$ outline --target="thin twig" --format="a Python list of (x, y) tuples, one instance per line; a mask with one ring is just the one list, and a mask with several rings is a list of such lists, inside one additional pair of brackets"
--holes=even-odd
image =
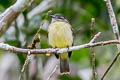
[[(108, 11), (110, 19), (110, 20), (114, 34), (116, 39), (119, 40), (119, 32), (118, 25), (116, 19), (115, 14), (113, 10), (112, 5), (110, 0), (105, 0)], [(119, 56), (119, 53), (118, 53), (113, 60), (112, 63), (107, 69), (103, 75), (101, 79), (102, 80), (103, 80), (105, 76), (106, 76), (108, 72), (112, 67), (116, 61)], [(120, 52), (120, 44), (117, 44), (117, 48), (119, 52)]]
[(19, 78), (19, 80), (24, 80), (23, 74), (25, 70), (31, 59), (30, 52), (28, 52), (28, 54), (24, 64), (21, 71)]
[(48, 76), (47, 80), (51, 80), (50, 79), (56, 71), (58, 69), (58, 65), (57, 63), (53, 70), (51, 74)]
[(117, 54), (110, 65), (109, 66), (103, 75), (101, 79), (102, 80), (103, 80), (106, 75), (108, 72), (108, 70), (109, 72), (111, 68), (117, 60), (120, 54), (120, 52), (118, 53)]
[(48, 15), (53, 11), (49, 10), (46, 14), (45, 18), (43, 20), (40, 25), (40, 26), (35, 35), (30, 46), (29, 44), (28, 47), (30, 49), (34, 49), (36, 44), (36, 43), (40, 42), (40, 31), (44, 24), (45, 24), (46, 20), (48, 17)]
[[(95, 61), (95, 54), (93, 46), (91, 49), (92, 62), (92, 68), (93, 80), (96, 80), (96, 74)], [(91, 25), (90, 29), (91, 33), (91, 39), (93, 37), (94, 33), (94, 29), (95, 19), (93, 18), (91, 18)], [(94, 43), (96, 39), (100, 36), (101, 33), (100, 32), (89, 42)]]
[[(36, 48), (35, 46), (39, 41), (40, 43), (40, 32), (41, 28), (44, 24), (45, 23), (47, 18), (48, 18), (48, 16), (51, 12), (52, 11), (48, 11), (47, 14), (44, 19), (40, 25), (40, 26), (32, 41), (31, 45), (28, 45), (28, 49), (35, 49)], [(19, 80), (21, 80), (23, 78), (23, 74), (27, 66), (30, 62), (31, 58), (29, 58), (33, 56), (31, 56), (31, 52), (29, 51), (24, 64), (22, 68), (21, 73), (19, 77)]]
[(94, 43), (97, 38), (101, 35), (101, 32), (98, 32), (92, 39), (90, 42), (90, 43)]

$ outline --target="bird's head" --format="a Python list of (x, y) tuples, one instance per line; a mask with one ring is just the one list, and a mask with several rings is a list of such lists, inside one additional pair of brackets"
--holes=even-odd
[(55, 15), (50, 15), (52, 19), (52, 22), (60, 21), (64, 22), (68, 22), (68, 20), (61, 14), (53, 14)]

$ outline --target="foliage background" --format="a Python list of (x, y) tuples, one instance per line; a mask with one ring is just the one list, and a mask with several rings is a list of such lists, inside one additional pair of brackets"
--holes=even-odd
[[(97, 41), (109, 40), (114, 39), (114, 37), (108, 14), (105, 3), (103, 0), (54, 0), (56, 1), (54, 5), (48, 9), (39, 14), (36, 15), (31, 18), (33, 19), (27, 19), (27, 14), (34, 8), (42, 2), (44, 0), (35, 0), (31, 7), (24, 11), (11, 26), (8, 30), (8, 31), (3, 34), (0, 39), (0, 42), (4, 42), (17, 47), (26, 48), (28, 44), (32, 42), (33, 37), (37, 31), (39, 27), (41, 22), (44, 18), (47, 11), (49, 10), (53, 10), (53, 13), (60, 13), (64, 15), (71, 23), (73, 27), (75, 34), (74, 45), (77, 45), (86, 43), (90, 41), (90, 26), (91, 18), (94, 17), (96, 21), (95, 22), (94, 32), (96, 33), (98, 32), (102, 32), (102, 34)], [(64, 76), (53, 75), (55, 76), (61, 80), (92, 80), (91, 65), (91, 58), (90, 49), (79, 49), (81, 50), (74, 51), (72, 56), (70, 59), (70, 64), (72, 65), (72, 69), (75, 74), (71, 74), (71, 76), (63, 75)], [(17, 80), (22, 66), (26, 57), (26, 55), (16, 54), (0, 50), (0, 80)], [(116, 46), (114, 45), (107, 45), (109, 46), (105, 46), (97, 47), (95, 48), (96, 64), (97, 74), (98, 80), (102, 75), (103, 73), (111, 62), (117, 52)], [(38, 66), (38, 70), (37, 79), (35, 80), (41, 80), (43, 76), (42, 75), (44, 72), (43, 68), (47, 66), (47, 63), (49, 67), (50, 65), (51, 64), (47, 62), (51, 60), (51, 57), (55, 60), (54, 56), (47, 56), (43, 55), (37, 55)], [(119, 64), (120, 59), (118, 59), (118, 60), (106, 77), (105, 80), (119, 80), (120, 78), (119, 73), (120, 75), (120, 62)], [(40, 44), (37, 44), (37, 48), (46, 48), (50, 47), (48, 43), (47, 32), (46, 27), (41, 31), (40, 36), (41, 34), (41, 40)], [(120, 1), (118, 0), (111, 0), (117, 19), (119, 25), (120, 23)], [(0, 13), (1, 13), (10, 6), (15, 3), (16, 0), (0, 0)], [(46, 19), (48, 20), (45, 26), (48, 26), (50, 22), (50, 18)], [(27, 73), (28, 69), (27, 69), (25, 74), (27, 77), (28, 71)], [(48, 70), (52, 68), (50, 67), (45, 71), (47, 72)], [(29, 80), (28, 76), (27, 78), (26, 76), (26, 80)], [(54, 80), (57, 78), (53, 78), (50, 80)], [(6, 75), (7, 77), (4, 76)]]

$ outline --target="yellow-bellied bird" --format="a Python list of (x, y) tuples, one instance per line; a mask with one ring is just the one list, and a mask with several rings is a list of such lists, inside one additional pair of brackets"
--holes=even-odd
[[(72, 27), (68, 21), (63, 15), (59, 14), (53, 14), (55, 15), (51, 15), (52, 19), (50, 26), (49, 24), (48, 32), (49, 44), (54, 48), (63, 48), (68, 47), (73, 45), (73, 38)], [(60, 60), (60, 72), (63, 73), (68, 73), (70, 72), (69, 65), (69, 57), (70, 57), (72, 52), (64, 52), (66, 53), (62, 53), (58, 55), (59, 54), (55, 54), (57, 58), (61, 59)]]

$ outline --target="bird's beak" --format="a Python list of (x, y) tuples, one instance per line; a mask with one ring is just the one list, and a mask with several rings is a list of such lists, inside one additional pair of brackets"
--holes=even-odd
[(54, 15), (49, 15), (51, 17)]
[(51, 19), (52, 18), (56, 17), (54, 15), (50, 15)]

